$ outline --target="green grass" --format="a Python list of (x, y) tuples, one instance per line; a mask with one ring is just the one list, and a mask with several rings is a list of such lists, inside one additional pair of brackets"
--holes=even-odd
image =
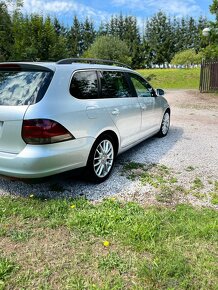
[(218, 193), (213, 192), (215, 193), (213, 193), (212, 191), (211, 196), (211, 203), (214, 205), (218, 205)]
[[(0, 222), (2, 231), (0, 237), (0, 289), (103, 289), (194, 289), (214, 289), (218, 283), (217, 274), (218, 267), (216, 258), (218, 241), (218, 212), (211, 209), (199, 209), (184, 205), (173, 207), (150, 207), (144, 208), (133, 202), (120, 202), (115, 199), (109, 199), (97, 204), (93, 204), (84, 199), (66, 200), (46, 200), (34, 198), (22, 198), (0, 197)], [(169, 191), (164, 182), (162, 190)], [(104, 246), (103, 241), (109, 241), (109, 246)], [(169, 170), (164, 167), (160, 169), (165, 173)], [(137, 167), (131, 164), (131, 168)]]
[(214, 184), (214, 192), (213, 190), (210, 194), (211, 198), (211, 203), (214, 205), (218, 205), (218, 181), (215, 181)]
[(196, 177), (193, 181), (192, 189), (203, 189), (204, 188), (204, 184), (203, 183), (199, 177)]
[(4, 281), (8, 279), (13, 272), (14, 270), (15, 272), (16, 268), (15, 264), (10, 261), (9, 259), (2, 257), (0, 257), (0, 289), (4, 289), (5, 288), (5, 284)]
[(200, 68), (195, 68), (191, 69), (146, 69), (136, 70), (147, 79), (155, 88), (172, 89), (198, 89), (199, 87), (200, 75)]

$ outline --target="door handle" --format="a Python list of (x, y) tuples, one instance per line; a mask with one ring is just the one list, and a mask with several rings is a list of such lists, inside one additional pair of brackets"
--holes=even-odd
[(119, 115), (120, 112), (119, 109), (115, 109), (111, 112), (113, 116), (114, 114), (115, 116)]

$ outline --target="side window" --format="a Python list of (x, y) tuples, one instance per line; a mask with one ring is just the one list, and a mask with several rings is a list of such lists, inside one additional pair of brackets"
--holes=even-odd
[(144, 79), (137, 75), (131, 74), (130, 73), (130, 78), (136, 91), (138, 97), (152, 97), (153, 95), (153, 89)]
[(101, 84), (101, 97), (104, 98), (123, 98), (132, 97), (132, 96), (129, 85), (124, 73), (115, 71), (102, 71), (100, 72), (99, 72)]
[(94, 71), (79, 71), (74, 74), (74, 75), (71, 82), (70, 89), (70, 94), (79, 99), (97, 99), (98, 97), (98, 86), (97, 73)]

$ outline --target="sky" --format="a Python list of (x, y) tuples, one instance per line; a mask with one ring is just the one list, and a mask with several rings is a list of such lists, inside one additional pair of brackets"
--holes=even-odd
[(212, 17), (209, 11), (209, 6), (213, 0), (53, 0), (24, 0), (23, 12), (28, 14), (36, 12), (45, 15), (55, 16), (66, 26), (71, 26), (73, 16), (77, 15), (80, 20), (84, 20), (87, 16), (93, 20), (96, 26), (98, 26), (102, 20), (103, 22), (110, 19), (111, 15), (118, 15), (121, 13), (124, 15), (132, 15), (136, 17), (140, 26), (148, 18), (152, 16), (160, 10), (164, 11), (168, 15), (174, 15), (178, 17), (185, 16), (191, 16), (197, 19), (200, 15), (205, 16), (209, 19)]

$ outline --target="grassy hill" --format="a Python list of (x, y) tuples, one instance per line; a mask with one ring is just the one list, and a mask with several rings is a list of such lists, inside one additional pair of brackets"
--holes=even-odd
[(200, 68), (193, 68), (191, 69), (143, 69), (137, 70), (140, 74), (144, 76), (155, 88), (170, 89), (198, 89), (199, 87), (200, 73)]

